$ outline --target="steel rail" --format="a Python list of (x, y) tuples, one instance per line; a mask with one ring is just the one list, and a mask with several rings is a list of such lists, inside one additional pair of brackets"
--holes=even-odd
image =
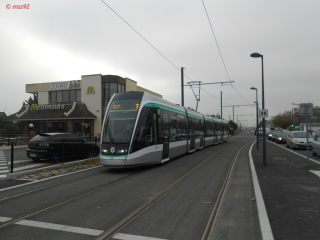
[(212, 155), (208, 157), (196, 166), (181, 177), (164, 190), (162, 192), (146, 203), (142, 205), (126, 217), (124, 218), (116, 224), (111, 228), (100, 235), (96, 240), (106, 240), (110, 239), (117, 233), (137, 218), (147, 210), (151, 207), (168, 193), (181, 183), (191, 175), (199, 168), (202, 166), (209, 160), (217, 154), (231, 146), (238, 144), (242, 142), (247, 141), (247, 138), (246, 140), (235, 143), (231, 145), (229, 145), (212, 154)]
[[(12, 196), (1, 199), (0, 198), (0, 202), (10, 199), (25, 195), (39, 191), (56, 186), (57, 186), (70, 182), (80, 179), (86, 178), (96, 174), (99, 173), (106, 171), (106, 169), (104, 169), (104, 170), (96, 172), (95, 173), (86, 175), (87, 176), (76, 177), (66, 181), (57, 183), (56, 184), (52, 184), (48, 186), (36, 189), (26, 192), (22, 193)], [(37, 183), (36, 181), (35, 184)], [(40, 181), (39, 182), (40, 184)]]
[[(242, 150), (248, 145), (252, 143), (250, 142), (246, 144), (242, 147), (242, 148), (238, 150), (232, 161), (225, 179), (219, 194), (216, 202), (214, 206), (211, 214), (203, 234), (201, 240), (212, 240), (214, 236), (214, 227), (216, 222), (216, 218), (220, 210), (221, 205), (225, 196), (225, 195), (229, 181), (235, 165), (237, 159)], [(254, 141), (255, 140), (251, 141), (254, 142)]]
[(91, 189), (84, 192), (68, 198), (64, 200), (59, 201), (48, 206), (34, 211), (30, 213), (25, 214), (22, 216), (14, 218), (1, 224), (0, 225), (0, 229), (13, 224), (28, 217), (33, 216), (37, 214), (45, 211), (60, 205), (76, 199), (96, 191), (105, 187), (113, 184), (123, 180), (131, 177), (143, 171), (139, 171), (139, 172), (134, 173), (127, 176), (102, 185)]

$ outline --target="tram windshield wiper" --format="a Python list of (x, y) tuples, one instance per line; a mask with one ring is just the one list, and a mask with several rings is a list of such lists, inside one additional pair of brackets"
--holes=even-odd
[(111, 144), (116, 145), (115, 141), (114, 140), (109, 126), (107, 126), (107, 133), (111, 142)]

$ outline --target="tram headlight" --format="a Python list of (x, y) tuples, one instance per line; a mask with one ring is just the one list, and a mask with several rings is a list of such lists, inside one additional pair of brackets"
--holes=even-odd
[(120, 153), (127, 153), (127, 149), (122, 149), (124, 150), (120, 150)]
[(104, 153), (108, 153), (108, 150), (106, 149), (102, 149), (103, 154)]

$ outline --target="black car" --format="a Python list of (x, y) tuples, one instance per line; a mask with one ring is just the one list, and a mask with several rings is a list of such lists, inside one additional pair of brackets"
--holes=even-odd
[(44, 158), (52, 161), (53, 162), (59, 162), (62, 160), (62, 156), (64, 156), (64, 159), (67, 159), (75, 157), (82, 157), (96, 156), (98, 153), (98, 149), (93, 142), (86, 142), (83, 138), (73, 134), (63, 133), (43, 133), (36, 136), (29, 141), (27, 151), (27, 157), (28, 157), (36, 161)]

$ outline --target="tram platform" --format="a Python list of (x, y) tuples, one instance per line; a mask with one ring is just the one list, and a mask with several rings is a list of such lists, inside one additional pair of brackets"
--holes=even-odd
[(266, 146), (266, 166), (263, 165), (263, 151), (261, 142), (258, 151), (256, 144), (253, 145), (251, 153), (257, 176), (271, 227), (274, 239), (300, 239), (319, 239), (320, 233), (319, 223), (320, 219), (320, 157), (310, 155), (311, 160), (309, 160), (301, 154), (286, 148), (285, 144), (277, 144), (267, 141)]

